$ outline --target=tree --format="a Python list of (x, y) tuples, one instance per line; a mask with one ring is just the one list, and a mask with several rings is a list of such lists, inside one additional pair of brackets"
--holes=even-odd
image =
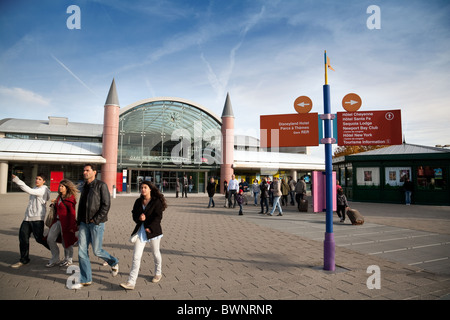
[(383, 148), (388, 146), (386, 145), (374, 145), (370, 146), (339, 146), (334, 152), (333, 157), (337, 157), (355, 154), (368, 151)]

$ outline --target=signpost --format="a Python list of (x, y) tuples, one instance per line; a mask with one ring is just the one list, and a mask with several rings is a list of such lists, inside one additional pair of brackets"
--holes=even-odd
[[(333, 229), (333, 200), (336, 196), (333, 192), (332, 147), (336, 142), (341, 146), (350, 145), (389, 145), (402, 144), (401, 114), (400, 110), (368, 111), (358, 112), (362, 104), (362, 99), (356, 93), (349, 93), (342, 100), (342, 106), (347, 112), (337, 112), (337, 122), (335, 114), (331, 114), (330, 97), (330, 87), (328, 83), (328, 68), (332, 69), (325, 50), (324, 56), (325, 66), (325, 82), (323, 89), (324, 114), (310, 113), (313, 104), (310, 98), (306, 96), (299, 96), (294, 102), (294, 108), (299, 114), (260, 115), (260, 143), (262, 148), (280, 147), (319, 146), (319, 131), (321, 132), (322, 125), (319, 130), (319, 121), (323, 121), (324, 132), (320, 134), (320, 142), (325, 148), (325, 191), (326, 213), (326, 228), (324, 244), (324, 270), (335, 271), (335, 243)], [(332, 122), (335, 118), (335, 123), (334, 138), (332, 132)]]
[(331, 271), (335, 271), (335, 243), (333, 229), (333, 210), (332, 161), (332, 134), (331, 126), (332, 118), (330, 100), (330, 88), (328, 84), (328, 75), (327, 71), (329, 66), (329, 61), (327, 58), (326, 50), (324, 54), (325, 68), (325, 83), (323, 86), (323, 91), (324, 113), (322, 117), (324, 124), (324, 131), (325, 165), (326, 196), (326, 229), (324, 243), (324, 270)]

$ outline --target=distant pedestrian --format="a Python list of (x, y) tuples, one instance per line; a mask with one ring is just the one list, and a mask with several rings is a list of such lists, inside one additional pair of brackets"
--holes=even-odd
[(340, 219), (340, 222), (345, 222), (345, 215), (346, 209), (348, 206), (347, 198), (346, 197), (344, 193), (342, 188), (339, 188), (337, 192), (337, 214)]
[(80, 282), (70, 287), (70, 289), (79, 289), (92, 283), (92, 273), (91, 264), (88, 252), (91, 243), (94, 255), (106, 261), (111, 268), (112, 276), (117, 276), (119, 270), (118, 259), (109, 254), (103, 247), (103, 236), (105, 229), (105, 223), (108, 219), (108, 214), (110, 207), (110, 193), (106, 184), (102, 181), (96, 179), (97, 170), (95, 164), (86, 164), (83, 169), (84, 185), (83, 183), (78, 209), (77, 221), (79, 232), (79, 241), (78, 254), (80, 269)]
[(239, 184), (239, 189), (242, 189), (243, 191), (243, 197), (245, 205), (249, 204), (248, 203), (248, 200), (246, 195), (249, 191), (249, 184), (242, 178), (240, 183)]
[[(228, 184), (228, 192), (229, 190), (228, 199), (228, 206), (229, 208), (233, 207), (233, 209), (235, 207), (236, 203), (236, 195), (238, 192), (239, 188), (239, 184), (234, 174), (232, 174), (231, 179)], [(233, 197), (233, 205), (232, 207), (231, 201), (231, 199)]]
[(207, 192), (209, 197), (209, 201), (208, 208), (210, 208), (212, 203), (212, 207), (215, 207), (215, 204), (213, 199), (215, 192), (216, 185), (215, 181), (213, 177), (212, 178), (211, 176), (210, 181), (207, 186)]
[(295, 188), (296, 184), (295, 180), (291, 177), (289, 177), (289, 179), (288, 183), (289, 187), (290, 201), (291, 205), (294, 205), (295, 203)]
[(411, 203), (411, 198), (413, 190), (414, 184), (413, 186), (412, 180), (411, 182), (409, 178), (406, 178), (405, 183), (404, 181), (403, 187), (405, 194), (405, 203), (406, 205), (410, 205)]
[(49, 249), (47, 242), (44, 239), (43, 233), (44, 229), (44, 221), (46, 213), (46, 204), (50, 197), (50, 192), (45, 183), (45, 176), (42, 174), (38, 174), (35, 179), (35, 187), (31, 188), (16, 176), (12, 174), (12, 181), (18, 185), (20, 189), (30, 195), (24, 219), (21, 224), (19, 232), (20, 261), (10, 266), (16, 269), (30, 262), (29, 253), (29, 239), (32, 233), (36, 241)]
[(189, 193), (191, 193), (193, 189), (194, 185), (193, 179), (191, 175), (188, 180)]
[(338, 192), (340, 188), (341, 189), (342, 189), (342, 185), (341, 187), (338, 180), (336, 180), (336, 192)]
[(278, 207), (279, 212), (278, 216), (282, 216), (282, 209), (280, 203), (280, 199), (282, 195), (281, 188), (281, 183), (277, 177), (274, 177), (274, 179), (272, 183), (273, 189), (273, 204), (271, 212), (268, 215), (272, 216), (276, 208)]
[(304, 177), (301, 177), (297, 182), (296, 187), (295, 185), (296, 200), (299, 211), (301, 202), (306, 194), (306, 184), (304, 180)]
[[(263, 214), (267, 214), (269, 209), (268, 201), (269, 193), (269, 186), (267, 183), (265, 178), (263, 178), (261, 183), (260, 186), (260, 197), (261, 211), (258, 213)], [(264, 210), (264, 205), (266, 208), (265, 212)]]
[(268, 196), (269, 201), (269, 205), (272, 206), (273, 204), (274, 197), (273, 192), (273, 181), (270, 181), (270, 178), (268, 178), (267, 181), (269, 188), (268, 187), (269, 198)]
[(156, 283), (160, 281), (162, 277), (162, 259), (160, 251), (160, 242), (163, 235), (161, 224), (163, 216), (163, 211), (167, 208), (167, 204), (163, 194), (150, 182), (144, 181), (141, 187), (141, 195), (134, 203), (132, 211), (132, 217), (136, 225), (131, 236), (131, 241), (134, 242), (134, 247), (131, 270), (128, 279), (127, 283), (121, 283), (120, 286), (126, 289), (130, 290), (134, 289), (139, 271), (144, 248), (148, 242), (152, 252), (155, 265), (154, 276), (151, 283)]
[(241, 188), (236, 196), (236, 200), (238, 204), (240, 209), (239, 211), (239, 215), (243, 215), (243, 208), (242, 206), (245, 200), (244, 196), (243, 191)]
[(188, 179), (186, 175), (184, 175), (183, 179), (183, 183), (182, 198), (185, 197), (187, 198), (188, 183)]
[(239, 189), (242, 189), (244, 193), (247, 193), (249, 190), (249, 186), (247, 182), (246, 183), (245, 179), (242, 178), (240, 183), (239, 184)]
[(281, 189), (282, 195), (281, 202), (282, 206), (284, 206), (288, 204), (288, 203), (289, 185), (288, 184), (283, 177), (281, 180)]
[(224, 207), (228, 207), (228, 200), (229, 194), (228, 187), (228, 183), (225, 179), (224, 184), (224, 192), (225, 200)]
[(258, 202), (258, 198), (260, 191), (260, 186), (257, 179), (255, 179), (253, 184), (252, 185), (252, 189), (254, 200), (254, 205), (257, 206)]
[(180, 188), (180, 183), (179, 178), (176, 178), (176, 198), (180, 197), (179, 196)]
[(76, 203), (76, 197), (78, 190), (74, 183), (73, 184), (70, 180), (64, 179), (60, 181), (58, 189), (58, 197), (51, 202), (55, 210), (55, 214), (54, 219), (47, 236), (47, 242), (50, 248), (52, 256), (46, 267), (54, 267), (60, 260), (60, 254), (58, 246), (56, 242), (62, 243), (64, 250), (64, 259), (59, 266), (64, 267), (71, 265), (73, 262), (73, 246), (78, 240), (75, 233), (78, 229), (76, 222), (76, 213), (75, 209)]

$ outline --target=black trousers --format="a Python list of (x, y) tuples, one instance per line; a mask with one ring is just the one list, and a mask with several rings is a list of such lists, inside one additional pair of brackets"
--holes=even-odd
[(50, 250), (50, 249), (47, 243), (44, 239), (43, 233), (44, 229), (44, 221), (23, 221), (20, 227), (19, 234), (20, 259), (21, 263), (26, 264), (30, 262), (29, 255), (29, 239), (32, 233), (37, 243), (41, 244)]
[(237, 190), (229, 190), (228, 207), (231, 208), (232, 200), (231, 201), (232, 195), (234, 200), (233, 204), (233, 207), (235, 207), (236, 203), (236, 198)]
[(338, 217), (344, 220), (345, 220), (345, 212), (346, 206), (344, 205), (337, 205), (337, 213)]
[(303, 201), (303, 194), (301, 193), (296, 193), (296, 200), (298, 209), (300, 209), (300, 203), (302, 199)]

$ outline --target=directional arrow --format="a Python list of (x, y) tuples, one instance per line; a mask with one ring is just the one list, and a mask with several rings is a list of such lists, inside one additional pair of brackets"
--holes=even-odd
[(348, 93), (342, 100), (342, 105), (345, 110), (349, 112), (355, 112), (361, 107), (362, 101), (358, 94), (353, 93)]
[(345, 104), (348, 104), (353, 105), (358, 103), (358, 101), (352, 100), (348, 101), (349, 102), (345, 101)]
[(391, 112), (387, 112), (385, 116), (386, 119), (389, 120), (393, 120), (394, 118), (394, 114)]
[(299, 113), (309, 113), (312, 108), (312, 101), (309, 97), (305, 96), (301, 96), (294, 100), (294, 106), (295, 110)]

